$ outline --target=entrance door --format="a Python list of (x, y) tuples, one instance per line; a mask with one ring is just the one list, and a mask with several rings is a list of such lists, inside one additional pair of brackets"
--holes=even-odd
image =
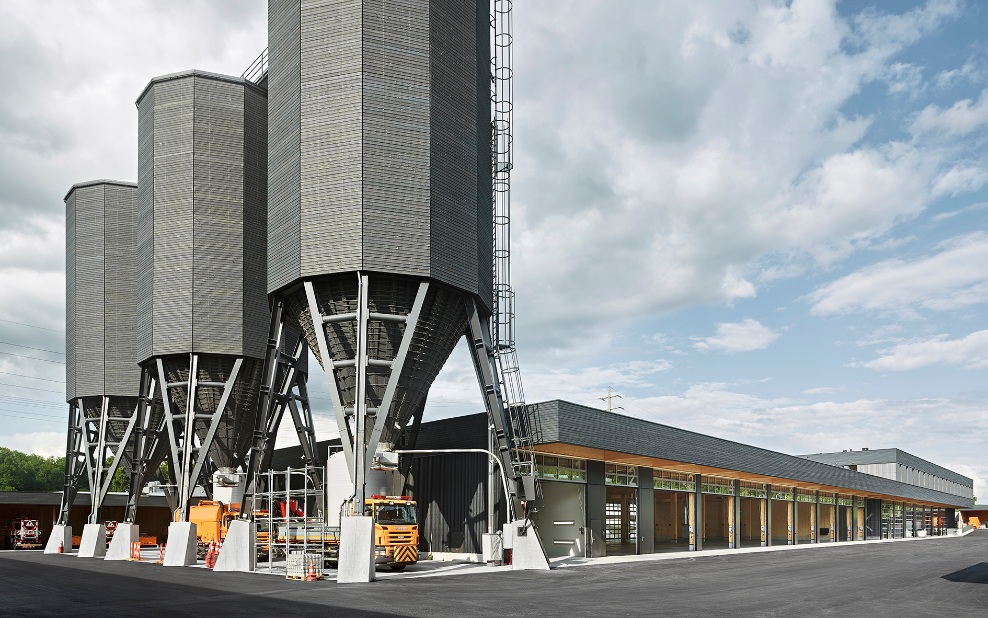
[(637, 504), (637, 489), (630, 487), (608, 486), (606, 490), (605, 503), (605, 541), (607, 545), (607, 555), (632, 555), (637, 553), (638, 527)]
[(543, 495), (543, 508), (533, 516), (547, 557), (584, 556), (586, 551), (585, 516), (585, 486), (580, 483), (541, 480), (539, 485)]

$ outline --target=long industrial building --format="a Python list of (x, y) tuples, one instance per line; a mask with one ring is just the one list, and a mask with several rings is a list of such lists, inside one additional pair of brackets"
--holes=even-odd
[[(955, 488), (939, 490), (748, 445), (559, 400), (534, 404), (542, 424), (542, 438), (536, 448), (542, 500), (534, 517), (545, 551), (550, 557), (646, 554), (658, 552), (889, 539), (942, 534), (956, 527), (956, 510), (970, 507), (972, 480), (927, 461), (925, 465), (956, 481)], [(481, 555), (483, 535), (487, 532), (489, 477), (487, 458), (481, 454), (441, 453), (413, 456), (403, 489), (420, 503), (422, 551)], [(485, 413), (423, 423), (414, 448), (423, 450), (487, 449)], [(301, 459), (298, 447), (277, 451), (274, 467), (298, 466)], [(495, 512), (501, 508), (500, 481), (494, 478)], [(916, 464), (921, 459), (899, 451), (900, 457)], [(338, 441), (319, 443), (322, 449), (335, 449)]]

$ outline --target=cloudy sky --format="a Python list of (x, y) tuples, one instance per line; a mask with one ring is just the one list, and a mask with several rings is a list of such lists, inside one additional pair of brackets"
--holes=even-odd
[[(610, 385), (619, 412), (790, 453), (896, 446), (975, 478), (975, 494), (988, 498), (988, 389), (984, 380), (988, 359), (988, 69), (988, 7), (978, 2), (656, 2), (641, 0), (568, 0), (564, 12), (557, 1), (516, 2), (513, 242), (519, 353), (529, 402), (557, 398), (600, 407)], [(136, 98), (151, 76), (192, 68), (239, 75), (267, 44), (265, 2), (70, 2), (5, 0), (0, 7), (0, 279), (0, 445), (48, 455), (64, 450), (64, 193), (74, 182), (105, 177), (130, 180), (136, 178)], [(481, 399), (465, 349), (459, 348), (433, 388), (428, 418), (480, 411)], [(318, 412), (327, 413), (327, 399), (316, 399)]]

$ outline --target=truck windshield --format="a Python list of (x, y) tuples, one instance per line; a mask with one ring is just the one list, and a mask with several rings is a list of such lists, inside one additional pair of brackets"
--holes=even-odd
[(375, 518), (378, 523), (386, 525), (417, 525), (415, 506), (409, 505), (377, 504), (376, 509)]

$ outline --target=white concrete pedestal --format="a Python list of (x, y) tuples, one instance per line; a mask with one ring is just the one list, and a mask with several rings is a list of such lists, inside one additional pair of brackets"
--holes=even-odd
[(140, 541), (139, 525), (132, 523), (119, 523), (110, 542), (105, 558), (105, 560), (125, 560), (131, 557), (131, 544)]
[(511, 548), (512, 552), (511, 568), (515, 570), (549, 570), (548, 562), (536, 530), (530, 520), (517, 520), (505, 525), (505, 535), (511, 534), (510, 546), (506, 541), (505, 546)]
[(103, 558), (106, 554), (106, 532), (104, 524), (86, 524), (83, 531), (78, 556), (82, 558)]
[(247, 520), (237, 519), (230, 522), (228, 530), (213, 570), (218, 571), (231, 571), (250, 572), (256, 569), (256, 554), (254, 543), (253, 524)]
[(168, 538), (164, 556), (163, 566), (189, 566), (197, 564), (197, 526), (190, 522), (171, 522), (168, 531)]
[(71, 526), (65, 525), (55, 525), (47, 542), (44, 552), (46, 554), (57, 554), (60, 541), (63, 547), (63, 553), (69, 553), (72, 549), (72, 531)]
[(341, 519), (340, 543), (337, 579), (337, 583), (364, 583), (374, 581), (375, 577), (374, 542), (374, 522), (372, 517), (366, 516), (348, 516)]

